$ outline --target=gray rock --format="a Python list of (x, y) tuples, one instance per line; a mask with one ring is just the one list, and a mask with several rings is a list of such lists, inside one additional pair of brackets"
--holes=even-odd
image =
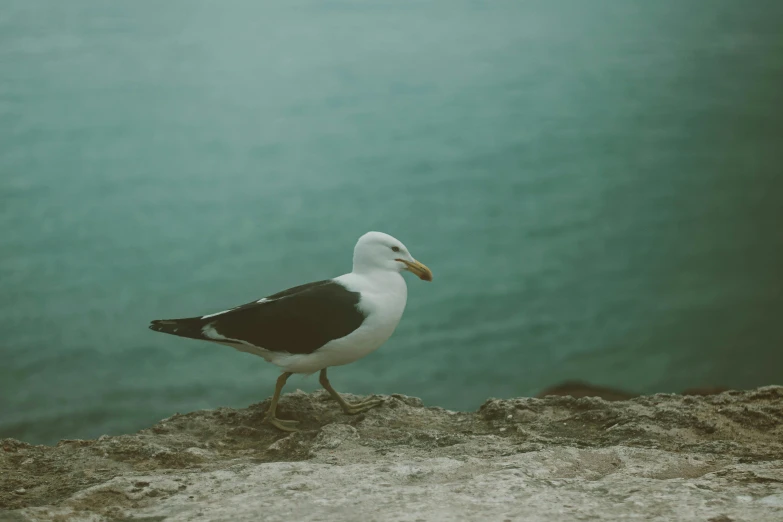
[(54, 447), (34, 446), (11, 439), (0, 440), (0, 520), (114, 520), (349, 521), (512, 520), (541, 521), (599, 520), (694, 521), (783, 521), (783, 387), (768, 387), (750, 391), (733, 391), (707, 396), (656, 395), (611, 402), (593, 397), (490, 399), (476, 412), (456, 412), (424, 407), (419, 399), (398, 395), (386, 397), (383, 405), (358, 416), (345, 416), (325, 392), (284, 395), (278, 410), (280, 417), (299, 420), (304, 431), (288, 435), (262, 423), (267, 401), (239, 410), (226, 408), (175, 415), (135, 435), (103, 436), (97, 440), (64, 440)]

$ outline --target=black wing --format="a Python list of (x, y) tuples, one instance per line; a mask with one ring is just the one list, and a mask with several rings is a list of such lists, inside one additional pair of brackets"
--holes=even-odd
[(360, 293), (350, 291), (342, 285), (332, 280), (325, 280), (298, 286), (272, 295), (260, 301), (251, 302), (222, 313), (199, 317), (151, 321), (150, 330), (190, 338), (234, 344), (248, 343), (270, 351), (298, 354), (310, 354), (331, 340), (346, 336), (361, 326), (366, 316), (357, 308), (360, 298)]

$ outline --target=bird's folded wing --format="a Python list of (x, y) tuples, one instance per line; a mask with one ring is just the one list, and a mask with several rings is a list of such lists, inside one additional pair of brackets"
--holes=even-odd
[(254, 302), (249, 303), (224, 312), (194, 318), (154, 321), (150, 327), (153, 330), (180, 336), (231, 344), (250, 345), (271, 351), (298, 354), (309, 354), (332, 340), (346, 336), (361, 326), (366, 317), (357, 306), (361, 297), (359, 293), (350, 291), (340, 284), (332, 280), (325, 280), (295, 287)]

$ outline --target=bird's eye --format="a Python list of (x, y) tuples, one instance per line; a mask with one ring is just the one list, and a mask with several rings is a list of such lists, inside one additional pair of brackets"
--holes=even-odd
[(392, 246), (391, 248), (393, 252), (399, 252), (400, 250), (401, 249), (397, 246)]

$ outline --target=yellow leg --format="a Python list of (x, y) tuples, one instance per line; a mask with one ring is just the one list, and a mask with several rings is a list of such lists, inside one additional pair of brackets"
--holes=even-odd
[(289, 420), (281, 420), (276, 417), (276, 410), (281, 392), (287, 380), (292, 374), (292, 372), (284, 372), (277, 380), (274, 394), (269, 408), (265, 416), (264, 421), (276, 427), (281, 430), (290, 432), (299, 431), (294, 427), (299, 421)]
[(340, 405), (346, 414), (356, 414), (367, 410), (381, 404), (384, 401), (377, 399), (367, 399), (358, 403), (352, 404), (345, 401), (331, 385), (327, 377), (327, 371), (324, 367), (320, 373), (319, 382)]

